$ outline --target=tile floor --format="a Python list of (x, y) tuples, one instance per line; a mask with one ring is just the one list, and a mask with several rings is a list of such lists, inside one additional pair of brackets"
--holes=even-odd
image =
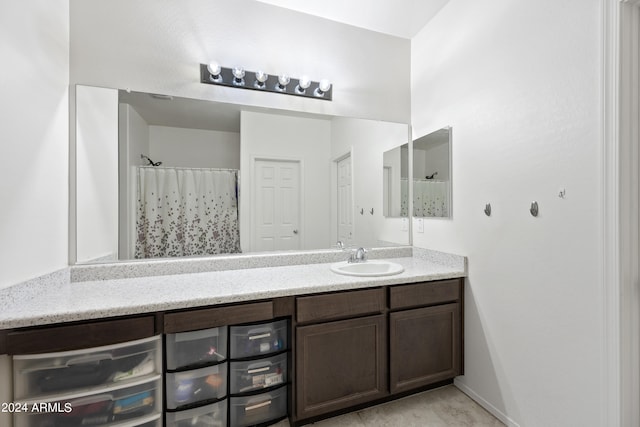
[[(454, 386), (449, 385), (363, 410), (320, 421), (311, 425), (315, 427), (453, 427), (501, 427), (505, 425)], [(284, 420), (273, 427), (289, 427), (289, 421)]]

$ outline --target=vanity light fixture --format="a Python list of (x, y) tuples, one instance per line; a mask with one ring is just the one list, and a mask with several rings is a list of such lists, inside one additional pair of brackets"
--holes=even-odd
[(234, 85), (239, 86), (244, 86), (245, 82), (244, 80), (245, 72), (244, 68), (242, 67), (234, 67), (232, 71), (233, 77), (234, 75), (233, 83)]
[(332, 86), (330, 82), (326, 79), (324, 79), (319, 82), (318, 88), (315, 89), (314, 94), (317, 97), (324, 97), (326, 93), (330, 91)]
[(297, 94), (304, 94), (311, 84), (311, 81), (307, 75), (301, 77), (295, 89)]
[(201, 83), (237, 88), (258, 90), (268, 92), (284, 94), (331, 101), (333, 92), (332, 85), (326, 78), (319, 81), (313, 81), (308, 77), (304, 75), (300, 79), (290, 77), (285, 73), (271, 75), (261, 70), (255, 71), (247, 71), (242, 66), (237, 66), (232, 68), (220, 66), (218, 62), (214, 61), (207, 64), (200, 64), (201, 78)]
[(254, 87), (258, 89), (263, 89), (266, 87), (265, 83), (268, 79), (269, 75), (260, 70), (257, 70), (255, 74), (255, 80)]
[(221, 71), (222, 71), (222, 67), (216, 62), (211, 62), (207, 65), (207, 69), (210, 75), (209, 79), (210, 77), (211, 82), (215, 82), (217, 83), (222, 82)]
[(286, 92), (286, 88), (290, 81), (291, 80), (289, 76), (285, 74), (282, 74), (278, 76), (278, 82), (276, 86), (275, 87), (276, 90), (280, 92)]

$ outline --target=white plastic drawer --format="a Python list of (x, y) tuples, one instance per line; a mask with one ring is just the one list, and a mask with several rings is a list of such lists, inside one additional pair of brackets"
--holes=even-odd
[(288, 320), (282, 320), (275, 322), (245, 326), (234, 326), (230, 327), (230, 358), (240, 358), (256, 356), (276, 352), (281, 350), (288, 349)]
[(195, 365), (204, 365), (224, 361), (227, 357), (227, 326), (223, 327), (173, 334), (167, 334), (166, 339), (166, 347), (167, 369), (175, 369)]
[(230, 397), (230, 425), (236, 427), (245, 427), (281, 418), (287, 416), (287, 387), (285, 386), (270, 392), (257, 395), (244, 397)]
[(161, 417), (161, 388), (160, 375), (155, 380), (118, 389), (109, 388), (90, 394), (64, 398), (59, 400), (43, 401), (28, 401), (24, 403), (29, 409), (28, 413), (14, 414), (14, 427), (89, 426), (136, 426), (157, 425)]
[(29, 399), (40, 396), (66, 394), (72, 391), (98, 387), (132, 379), (160, 372), (161, 361), (159, 356), (161, 341), (159, 336), (136, 341), (115, 345), (72, 351), (34, 355), (14, 356), (14, 400)]
[(227, 427), (227, 400), (223, 400), (213, 404), (188, 410), (176, 412), (167, 412), (166, 417), (166, 427)]
[(275, 386), (282, 384), (287, 381), (287, 366), (288, 362), (287, 353), (283, 353), (278, 355), (263, 359), (258, 360), (235, 362), (230, 362), (230, 393), (244, 393)]
[(166, 373), (166, 405), (168, 409), (175, 409), (183, 406), (215, 399), (220, 399), (226, 396), (227, 382), (227, 363), (224, 363), (216, 365), (193, 370), (171, 373)]

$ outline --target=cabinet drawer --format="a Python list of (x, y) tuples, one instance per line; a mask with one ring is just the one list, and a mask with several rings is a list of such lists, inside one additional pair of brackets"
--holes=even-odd
[(51, 394), (60, 394), (84, 388), (110, 385), (159, 372), (160, 368), (160, 336), (127, 343), (66, 352), (42, 354), (38, 355), (14, 355), (14, 399), (34, 398)]
[(297, 298), (296, 302), (297, 312), (297, 321), (301, 323), (325, 321), (379, 313), (383, 311), (385, 307), (385, 296), (383, 288), (370, 289), (335, 293)]
[(210, 405), (177, 412), (167, 412), (166, 417), (166, 427), (172, 427), (227, 427), (227, 400), (225, 399)]
[(235, 427), (244, 427), (253, 425), (284, 417), (287, 415), (287, 387), (283, 387), (273, 391), (253, 396), (230, 398), (230, 415), (231, 425)]
[(276, 352), (281, 350), (288, 349), (288, 320), (282, 320), (274, 322), (253, 325), (241, 326), (232, 326), (229, 328), (230, 340), (230, 358), (242, 358), (263, 355)]
[(166, 373), (166, 405), (168, 409), (172, 409), (200, 402), (222, 398), (226, 396), (227, 380), (227, 363), (221, 364), (193, 370), (171, 373)]
[(284, 353), (273, 357), (258, 360), (235, 362), (230, 362), (230, 393), (243, 393), (271, 387), (282, 384), (287, 381), (287, 366), (288, 354)]
[(167, 369), (171, 370), (190, 366), (205, 365), (224, 361), (227, 357), (227, 326), (214, 328), (196, 331), (171, 334), (166, 334), (166, 347)]
[(267, 301), (265, 302), (249, 303), (223, 307), (216, 307), (170, 313), (164, 314), (164, 333), (174, 333), (204, 329), (233, 324), (238, 324), (264, 321), (273, 319), (273, 301)]
[[(85, 425), (98, 425), (103, 426), (120, 425), (124, 422), (131, 426), (156, 425), (161, 417), (161, 403), (160, 392), (161, 388), (160, 377), (156, 376), (151, 381), (118, 389), (114, 387), (92, 392), (85, 395), (77, 395), (71, 398), (31, 401), (35, 403), (28, 403), (31, 413), (15, 414), (14, 419), (14, 427), (20, 427), (76, 426)], [(32, 409), (40, 407), (42, 408), (40, 414)]]
[(390, 287), (390, 309), (396, 309), (424, 306), (456, 301), (460, 299), (460, 284), (462, 279), (454, 279), (450, 280), (433, 282), (425, 282), (407, 285), (403, 285)]

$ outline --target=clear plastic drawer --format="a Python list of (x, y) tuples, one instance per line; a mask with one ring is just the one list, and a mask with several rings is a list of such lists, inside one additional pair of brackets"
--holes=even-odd
[(166, 374), (166, 405), (168, 409), (172, 409), (210, 400), (220, 399), (226, 396), (227, 382), (227, 363), (224, 363), (216, 365), (188, 371), (169, 373)]
[(93, 388), (133, 379), (160, 372), (161, 368), (160, 353), (160, 336), (141, 340), (114, 345), (73, 351), (33, 355), (14, 356), (14, 398), (17, 400), (57, 394), (64, 394), (74, 390)]
[(204, 365), (224, 361), (227, 357), (227, 326), (223, 327), (166, 335), (166, 347), (167, 369), (176, 369), (191, 366)]
[(275, 386), (287, 382), (287, 375), (288, 353), (283, 353), (278, 355), (263, 359), (258, 360), (235, 362), (230, 362), (230, 393), (244, 393)]
[(63, 398), (59, 400), (39, 401), (32, 400), (21, 403), (26, 412), (14, 414), (14, 427), (86, 426), (146, 426), (158, 425), (161, 418), (161, 412), (162, 404), (160, 375), (153, 381), (121, 388), (106, 388), (96, 393)]
[(223, 400), (213, 404), (188, 410), (176, 412), (167, 412), (166, 417), (166, 427), (227, 427), (227, 400)]
[(235, 427), (244, 427), (282, 418), (287, 415), (287, 387), (285, 386), (270, 392), (252, 396), (242, 397), (230, 397), (230, 415), (231, 425)]
[(262, 355), (288, 349), (288, 320), (282, 320), (274, 322), (255, 325), (241, 326), (234, 326), (230, 327), (230, 358), (242, 358)]

